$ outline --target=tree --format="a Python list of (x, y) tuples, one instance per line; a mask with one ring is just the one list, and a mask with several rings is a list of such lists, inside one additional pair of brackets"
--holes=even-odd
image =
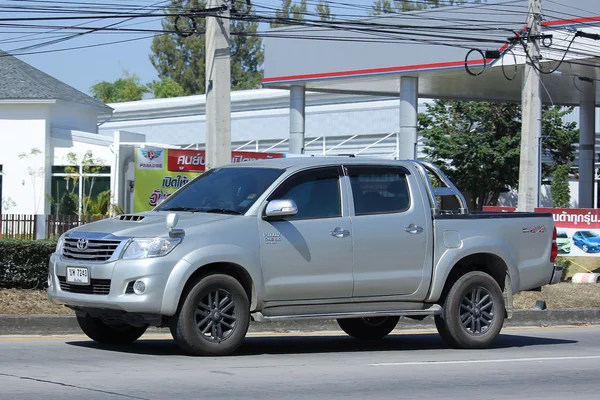
[[(481, 209), (485, 205), (496, 205), (500, 193), (517, 187), (520, 159), (520, 145), (521, 117), (520, 104), (511, 104), (476, 102), (448, 101), (437, 100), (431, 105), (427, 104), (427, 112), (419, 116), (419, 126), (426, 141), (425, 153), (434, 163), (438, 164), (464, 194), (471, 208)], [(542, 134), (546, 139), (543, 143), (544, 150), (551, 155), (553, 163), (547, 167), (550, 174), (557, 166), (570, 163), (574, 158), (574, 144), (579, 137), (574, 124), (565, 124), (560, 118), (571, 110), (559, 107), (543, 107)]]
[(520, 110), (517, 104), (503, 104), (436, 100), (433, 105), (427, 105), (427, 113), (419, 115), (419, 124), (426, 142), (425, 152), (449, 177), (466, 197), (470, 208), (480, 209), (487, 204), (495, 204), (501, 192), (518, 184), (520, 130)]
[(572, 164), (575, 159), (575, 144), (579, 138), (579, 131), (576, 122), (568, 123), (563, 123), (563, 117), (573, 111), (573, 107), (566, 107), (552, 106), (543, 105), (542, 133), (542, 146), (544, 154), (550, 155), (552, 164), (543, 163), (543, 177), (546, 178), (553, 172), (553, 166)]
[[(198, 34), (194, 34), (188, 37), (181, 37), (175, 33), (156, 35), (152, 41), (150, 60), (161, 79), (169, 78), (181, 86), (184, 95), (205, 94), (205, 39), (206, 21), (203, 16), (194, 17)], [(231, 69), (232, 89), (236, 90), (258, 88), (262, 80), (263, 73), (261, 69), (264, 58), (261, 38), (257, 35), (258, 23), (250, 20), (238, 19), (230, 21), (231, 41)], [(168, 15), (163, 18), (162, 24), (163, 30), (173, 33), (175, 29), (176, 14), (205, 9), (206, 3), (202, 0), (171, 0), (171, 4), (165, 11)], [(247, 6), (245, 2), (237, 1), (234, 6), (243, 16)], [(189, 29), (184, 27), (190, 20), (186, 18), (180, 18), (178, 25), (181, 30)]]
[[(378, 15), (410, 11), (448, 6), (461, 5), (470, 1), (466, 0), (376, 0), (373, 4), (372, 8), (369, 12), (370, 15), (374, 16)], [(481, 3), (483, 0), (472, 0), (471, 2), (475, 4)]]
[[(231, 32), (234, 32), (231, 48), (232, 55), (231, 66), (231, 90), (244, 90), (258, 88), (261, 86), (263, 76), (262, 65), (264, 61), (264, 52), (262, 46), (262, 40), (258, 35), (258, 23), (239, 20), (231, 20)], [(243, 15), (251, 10), (245, 1), (238, 1), (235, 8)]]
[(564, 208), (570, 207), (570, 197), (569, 178), (570, 164), (564, 164), (560, 165), (557, 165), (552, 174), (552, 180), (550, 188), (553, 202), (553, 207)]
[[(36, 167), (32, 167), (30, 164), (27, 168), (27, 172), (30, 177), (32, 188), (33, 193), (34, 205), (35, 214), (37, 214), (40, 204), (40, 200), (37, 196), (37, 189), (38, 181), (42, 179), (42, 185), (45, 172), (45, 168), (42, 166)], [(18, 155), (19, 159), (23, 159), (27, 160), (33, 158), (32, 162), (36, 163), (37, 157), (43, 152), (38, 148), (31, 148), (28, 154), (24, 152)], [(23, 186), (25, 183), (23, 180)]]
[[(270, 27), (273, 28), (292, 25), (296, 24), (296, 21), (302, 21), (306, 19), (305, 16), (309, 14), (307, 4), (307, 0), (301, 0), (300, 3), (293, 3), (292, 0), (282, 0), (282, 5), (276, 12), (276, 20), (270, 22)], [(325, 0), (320, 0), (316, 6), (315, 11), (321, 21), (333, 20), (329, 6)]]
[(112, 82), (102, 81), (92, 86), (90, 90), (94, 98), (105, 103), (112, 103), (141, 100), (145, 93), (149, 92), (149, 89), (144, 85), (140, 83), (140, 78), (135, 74), (130, 74), (125, 69), (124, 76), (111, 83)]
[(331, 15), (331, 11), (329, 6), (325, 0), (320, 0), (316, 7), (316, 11), (319, 15), (320, 19), (323, 21), (328, 21), (333, 19)]
[(167, 98), (183, 96), (184, 94), (184, 90), (177, 82), (170, 78), (165, 78), (159, 81), (153, 81), (147, 85), (148, 89), (153, 93), (155, 98)]

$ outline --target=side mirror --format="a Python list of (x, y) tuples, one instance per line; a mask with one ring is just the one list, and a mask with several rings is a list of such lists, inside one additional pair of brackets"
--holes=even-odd
[(266, 219), (273, 219), (285, 217), (293, 216), (297, 214), (298, 210), (296, 203), (292, 200), (273, 200), (268, 203), (265, 211)]
[(175, 226), (177, 225), (179, 217), (178, 214), (174, 213), (169, 213), (166, 217), (166, 225), (168, 229), (170, 237), (180, 236), (186, 233), (183, 229), (176, 229)]

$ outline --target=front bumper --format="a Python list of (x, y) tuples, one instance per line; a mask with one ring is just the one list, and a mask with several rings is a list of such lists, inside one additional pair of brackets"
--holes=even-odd
[(554, 268), (550, 283), (549, 282), (550, 285), (557, 284), (560, 282), (563, 272), (563, 268), (557, 265), (554, 265)]
[[(169, 276), (174, 266), (173, 261), (168, 258), (160, 258), (133, 260), (121, 260), (105, 263), (86, 263), (79, 261), (65, 260), (53, 254), (49, 261), (48, 294), (50, 301), (56, 304), (74, 307), (116, 310), (127, 312), (160, 314), (162, 309), (165, 290)], [(91, 281), (90, 285), (84, 286), (69, 284), (65, 281), (67, 266), (74, 267), (87, 267)], [(138, 279), (145, 283), (146, 289), (144, 293), (139, 295), (132, 292), (131, 286)]]

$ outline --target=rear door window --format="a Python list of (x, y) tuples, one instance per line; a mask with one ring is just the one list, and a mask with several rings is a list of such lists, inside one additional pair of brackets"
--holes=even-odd
[(399, 213), (409, 209), (411, 200), (407, 177), (408, 172), (404, 167), (382, 166), (349, 166), (347, 169), (351, 184), (354, 205), (355, 215), (359, 216), (364, 215), (392, 213)]

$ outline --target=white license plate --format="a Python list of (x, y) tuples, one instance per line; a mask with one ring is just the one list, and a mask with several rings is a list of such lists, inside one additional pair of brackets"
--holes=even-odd
[(68, 283), (70, 283), (86, 285), (90, 283), (88, 268), (67, 267), (67, 277), (66, 279)]

